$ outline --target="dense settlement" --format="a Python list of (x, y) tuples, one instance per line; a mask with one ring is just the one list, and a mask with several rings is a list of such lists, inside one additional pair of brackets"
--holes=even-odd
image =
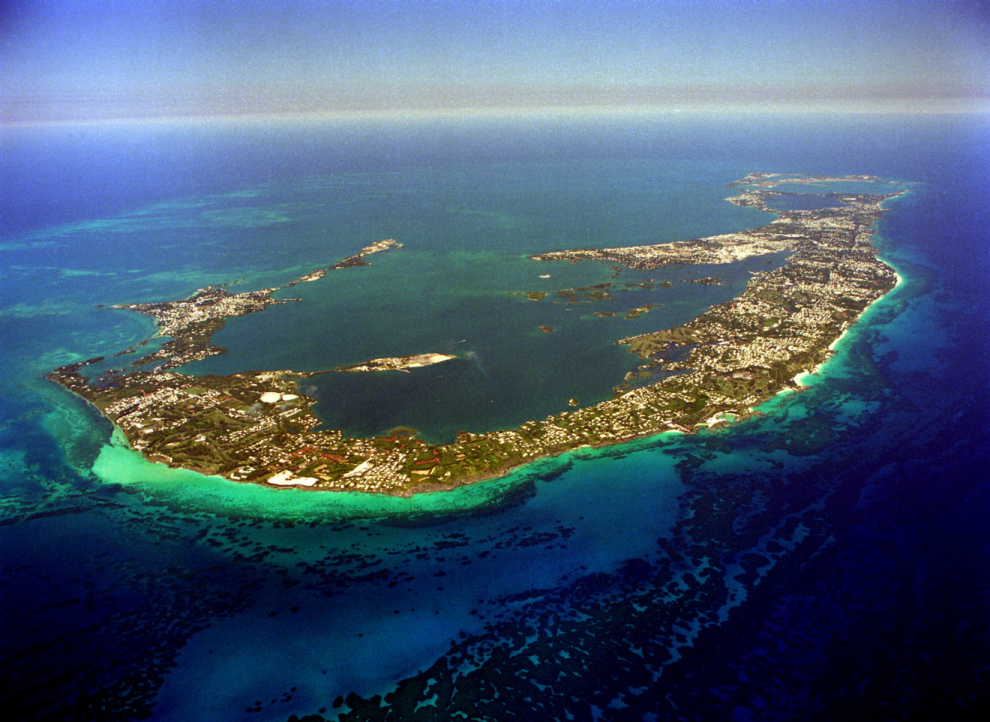
[[(80, 374), (80, 368), (104, 360), (100, 357), (60, 367), (46, 377), (92, 403), (122, 431), (129, 444), (149, 460), (242, 482), (403, 495), (450, 488), (499, 475), (522, 464), (579, 447), (608, 445), (667, 431), (688, 432), (750, 414), (753, 407), (778, 392), (795, 386), (796, 378), (824, 363), (832, 345), (868, 306), (896, 285), (896, 273), (879, 259), (870, 238), (884, 201), (901, 194), (786, 194), (773, 189), (782, 183), (878, 182), (868, 175), (833, 178), (753, 173), (730, 186), (740, 192), (728, 201), (776, 213), (778, 219), (758, 229), (680, 242), (619, 248), (554, 252), (531, 257), (535, 260), (593, 261), (646, 270), (673, 265), (733, 263), (750, 257), (789, 252), (783, 267), (754, 274), (742, 295), (679, 327), (620, 340), (644, 360), (638, 375), (658, 380), (637, 387), (619, 386), (611, 400), (525, 423), (513, 430), (458, 434), (454, 444), (430, 445), (407, 433), (371, 438), (346, 438), (340, 430), (314, 430), (320, 423), (310, 407), (316, 401), (299, 392), (297, 379), (313, 374), (284, 370), (190, 377), (173, 369), (225, 350), (210, 341), (229, 319), (296, 299), (274, 300), (276, 290), (320, 279), (330, 270), (366, 265), (365, 256), (402, 247), (389, 238), (337, 263), (279, 287), (231, 295), (223, 286), (206, 287), (184, 301), (119, 306), (154, 317), (161, 337), (172, 339), (131, 364), (130, 370), (112, 369), (93, 381)], [(379, 359), (330, 370), (336, 372), (401, 371), (457, 358), (446, 354), (429, 354)], [(814, 210), (772, 210), (783, 195), (820, 198), (836, 205)], [(135, 353), (151, 339), (116, 354)]]

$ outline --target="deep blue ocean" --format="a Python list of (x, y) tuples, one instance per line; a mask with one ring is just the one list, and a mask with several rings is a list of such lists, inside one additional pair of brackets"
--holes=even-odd
[[(3, 128), (0, 137), (0, 700), (16, 719), (63, 720), (567, 720), (969, 720), (990, 701), (990, 118), (984, 116), (807, 116), (646, 114), (459, 119), (186, 122)], [(305, 380), (324, 423), (360, 436), (409, 425), (430, 441), (449, 441), (457, 431), (501, 428), (607, 398), (639, 360), (613, 343), (625, 336), (680, 324), (740, 293), (756, 264), (614, 273), (600, 264), (535, 263), (526, 256), (543, 251), (655, 243), (741, 230), (767, 223), (772, 215), (727, 204), (728, 184), (753, 171), (823, 175), (869, 174), (912, 185), (909, 195), (889, 202), (875, 241), (903, 281), (859, 320), (804, 389), (766, 402), (757, 417), (706, 433), (672, 435), (540, 461), (501, 479), (411, 499), (249, 487), (150, 464), (128, 449), (98, 412), (41, 376), (57, 366), (121, 350), (155, 333), (151, 320), (111, 305), (184, 298), (205, 285), (230, 282), (233, 291), (273, 287), (335, 262), (380, 239), (395, 238), (404, 247), (278, 294), (300, 300), (232, 321), (214, 338), (230, 352), (189, 366), (188, 374), (270, 369), (318, 370), (388, 355), (443, 352), (460, 358), (409, 374), (321, 375)], [(614, 301), (570, 303), (553, 292), (612, 280)], [(719, 287), (680, 282), (708, 275), (724, 279)], [(628, 321), (622, 312), (651, 303), (659, 306)], [(626, 286), (652, 279), (674, 287)]]

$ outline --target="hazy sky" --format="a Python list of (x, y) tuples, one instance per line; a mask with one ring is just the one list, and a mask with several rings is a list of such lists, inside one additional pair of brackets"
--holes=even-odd
[(0, 112), (4, 121), (370, 111), (402, 112), (488, 108), (649, 107), (696, 110), (730, 109), (983, 110), (990, 108), (990, 14), (985, 3), (899, 0), (807, 1), (634, 2), (532, 1), (389, 2), (385, 1), (155, 2), (0, 0)]

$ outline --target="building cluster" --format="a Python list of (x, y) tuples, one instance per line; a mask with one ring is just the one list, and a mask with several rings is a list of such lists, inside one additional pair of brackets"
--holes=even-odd
[[(687, 431), (717, 423), (723, 414), (744, 415), (763, 399), (793, 384), (794, 377), (821, 364), (829, 354), (828, 346), (871, 303), (894, 286), (894, 271), (878, 260), (871, 242), (871, 226), (881, 216), (883, 196), (847, 195), (836, 209), (778, 212), (778, 220), (755, 230), (678, 243), (612, 249), (568, 251), (535, 256), (539, 260), (596, 260), (645, 270), (671, 264), (722, 264), (788, 250), (788, 261), (779, 269), (754, 274), (740, 298), (715, 307), (681, 327), (628, 338), (621, 341), (651, 363), (640, 368), (655, 373), (645, 385), (619, 387), (613, 399), (522, 424), (518, 429), (477, 434), (462, 432), (453, 444), (433, 446), (407, 436), (345, 438), (339, 430), (314, 430), (320, 423), (287, 371), (242, 374), (226, 377), (190, 377), (167, 370), (217, 350), (209, 340), (228, 318), (266, 309), (276, 288), (234, 295), (219, 287), (206, 288), (184, 302), (124, 306), (156, 318), (161, 334), (175, 340), (134, 364), (161, 362), (154, 370), (118, 375), (111, 372), (94, 385), (77, 373), (87, 362), (57, 369), (49, 377), (97, 405), (122, 430), (132, 445), (152, 459), (233, 479), (379, 493), (406, 494), (426, 485), (443, 487), (494, 476), (520, 463), (584, 445), (605, 445), (667, 430)], [(795, 179), (756, 174), (740, 182), (741, 192), (730, 201), (768, 211), (774, 184)], [(397, 370), (449, 360), (451, 356), (427, 355), (378, 359), (341, 370)], [(365, 248), (356, 258), (400, 245), (390, 239)], [(677, 361), (664, 358), (673, 347), (683, 349)], [(292, 283), (319, 278), (319, 271)], [(838, 179), (799, 179), (804, 183)]]
[(192, 297), (183, 301), (158, 303), (121, 305), (116, 307), (137, 311), (154, 318), (159, 328), (159, 335), (178, 339), (198, 326), (211, 321), (219, 321), (253, 312), (264, 310), (267, 306), (282, 302), (271, 297), (278, 288), (266, 289), (233, 295), (220, 286), (212, 286), (200, 290)]

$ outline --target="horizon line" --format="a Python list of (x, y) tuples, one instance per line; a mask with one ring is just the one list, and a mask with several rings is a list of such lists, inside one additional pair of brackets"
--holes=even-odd
[(99, 125), (131, 125), (165, 123), (247, 122), (344, 122), (386, 120), (453, 120), (490, 118), (587, 117), (671, 115), (695, 116), (704, 115), (981, 115), (990, 114), (990, 100), (980, 98), (980, 102), (940, 105), (900, 104), (855, 105), (847, 104), (775, 103), (764, 108), (750, 103), (668, 105), (664, 104), (607, 106), (595, 104), (588, 105), (510, 106), (470, 106), (454, 108), (424, 108), (210, 113), (194, 113), (167, 115), (124, 115), (113, 117), (77, 117), (0, 120), (0, 127), (45, 127)]

